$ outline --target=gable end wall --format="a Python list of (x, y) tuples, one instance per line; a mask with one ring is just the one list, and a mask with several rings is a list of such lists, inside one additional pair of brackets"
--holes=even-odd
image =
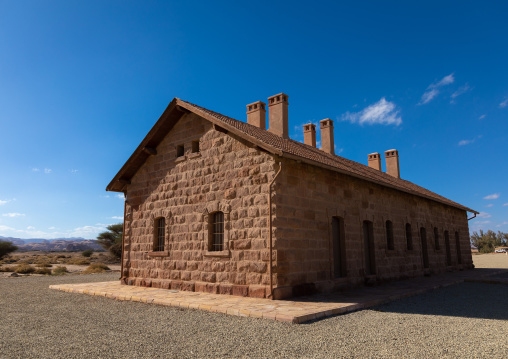
[[(127, 284), (196, 291), (265, 297), (268, 282), (268, 183), (274, 175), (275, 162), (272, 155), (254, 148), (244, 141), (214, 129), (211, 123), (193, 114), (188, 114), (181, 118), (157, 148), (157, 154), (149, 158), (132, 179), (127, 191), (126, 225), (123, 282)], [(218, 210), (225, 213), (226, 250), (220, 253), (208, 253), (208, 214)], [(154, 219), (161, 216), (166, 218), (166, 228), (165, 253), (153, 253)], [(176, 145), (184, 144), (185, 158), (176, 159)], [(200, 139), (200, 153), (191, 153), (191, 142)]]

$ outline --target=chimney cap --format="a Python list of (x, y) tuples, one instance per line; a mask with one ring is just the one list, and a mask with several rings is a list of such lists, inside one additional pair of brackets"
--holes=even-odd
[(393, 149), (385, 151), (385, 157), (399, 156), (398, 155), (398, 151), (396, 149)]
[(265, 103), (261, 101), (257, 101), (250, 104), (246, 105), (247, 109), (247, 113), (252, 112), (258, 110), (265, 110), (266, 103)]
[(303, 125), (304, 131), (305, 132), (311, 131), (315, 131), (315, 129), (316, 125), (312, 123), (308, 123), (308, 124)]
[(376, 152), (374, 153), (368, 154), (368, 157), (369, 159), (374, 158), (380, 158), (380, 154)]
[(288, 103), (288, 95), (283, 93), (281, 93), (268, 97), (268, 105), (270, 106), (283, 102)]
[(329, 127), (333, 127), (333, 120), (329, 119), (331, 118), (327, 118), (319, 121), (321, 125), (321, 128)]

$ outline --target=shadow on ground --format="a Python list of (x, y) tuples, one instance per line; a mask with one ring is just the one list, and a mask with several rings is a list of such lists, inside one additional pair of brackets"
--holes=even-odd
[(469, 283), (465, 282), (416, 296), (402, 299), (389, 303), (371, 308), (376, 311), (411, 314), (448, 316), (485, 319), (500, 320), (508, 320), (508, 310), (506, 306), (506, 298), (508, 298), (508, 285), (499, 284)]

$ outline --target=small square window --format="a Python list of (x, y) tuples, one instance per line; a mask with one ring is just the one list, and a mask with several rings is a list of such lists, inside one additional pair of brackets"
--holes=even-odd
[(177, 157), (181, 157), (184, 156), (184, 146), (182, 143), (181, 145), (177, 145)]
[(192, 153), (196, 153), (200, 152), (199, 144), (199, 140), (197, 140), (192, 142)]

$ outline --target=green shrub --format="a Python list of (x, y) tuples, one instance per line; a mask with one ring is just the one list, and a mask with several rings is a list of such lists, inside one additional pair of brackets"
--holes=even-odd
[(86, 269), (81, 273), (87, 274), (94, 273), (101, 273), (111, 269), (109, 267), (102, 263), (93, 263)]
[(30, 265), (25, 263), (20, 263), (22, 264), (18, 264), (14, 269), (14, 271), (15, 273), (24, 274), (34, 273), (35, 272), (35, 268), (34, 267)]
[(34, 273), (36, 274), (40, 274), (49, 275), (51, 274), (51, 269), (47, 268), (37, 268)]
[(83, 257), (87, 257), (88, 258), (92, 256), (93, 252), (93, 250), (91, 249), (90, 249), (83, 251), (82, 254)]
[(64, 266), (58, 266), (52, 270), (52, 274), (55, 275), (63, 275), (67, 273), (67, 268)]
[(10, 242), (0, 240), (0, 258), (1, 258), (7, 255), (12, 252), (16, 251), (19, 248)]

